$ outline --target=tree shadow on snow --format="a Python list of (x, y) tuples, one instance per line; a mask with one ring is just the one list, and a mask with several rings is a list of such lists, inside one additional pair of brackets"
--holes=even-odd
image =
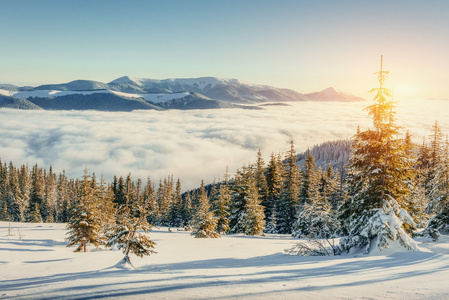
[[(337, 276), (342, 279), (346, 275), (364, 275), (368, 272), (382, 271), (385, 276), (379, 276), (367, 280), (365, 276), (360, 276), (361, 280), (317, 286), (305, 286), (301, 288), (274, 290), (270, 293), (290, 291), (317, 291), (339, 287), (364, 285), (373, 283), (413, 277), (448, 270), (449, 265), (444, 265), (439, 268), (435, 268), (430, 265), (424, 265), (425, 261), (441, 259), (441, 255), (432, 253), (416, 252), (404, 254), (399, 253), (388, 256), (369, 256), (356, 258), (350, 257), (302, 257), (277, 254), (245, 259), (225, 258), (167, 264), (147, 265), (135, 270), (118, 269), (113, 266), (98, 271), (71, 273), (64, 273), (46, 276), (39, 276), (10, 280), (1, 280), (0, 285), (0, 291), (20, 291), (20, 297), (32, 296), (34, 298), (58, 299), (66, 297), (73, 299), (99, 298), (151, 294), (208, 287), (214, 287), (250, 285), (262, 285), (266, 283), (281, 282), (296, 282), (307, 279)], [(205, 275), (201, 272), (206, 269), (216, 270), (223, 269), (240, 269), (239, 272), (231, 272), (231, 275), (227, 274)], [(236, 296), (258, 296), (267, 295), (266, 291), (258, 292), (256, 287), (251, 293), (241, 293), (235, 288)], [(422, 264), (410, 271), (399, 267)], [(89, 285), (81, 285), (77, 280), (84, 282), (93, 282)], [(271, 268), (271, 270), (260, 269), (256, 267)], [(36, 294), (36, 290), (43, 291)], [(118, 277), (120, 280), (111, 280)], [(141, 285), (133, 288), (132, 285)]]

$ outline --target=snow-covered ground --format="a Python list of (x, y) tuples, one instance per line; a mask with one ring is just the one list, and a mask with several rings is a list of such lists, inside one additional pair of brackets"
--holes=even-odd
[[(0, 222), (0, 299), (86, 299), (90, 298), (167, 299), (226, 299), (231, 298), (260, 299), (447, 299), (449, 295), (449, 238), (444, 235), (439, 243), (418, 242), (421, 251), (411, 252), (399, 252), (373, 256), (307, 257), (284, 255), (284, 249), (291, 247), (297, 240), (285, 235), (269, 235), (265, 237), (249, 237), (241, 235), (224, 236), (218, 239), (196, 239), (183, 231), (168, 232), (167, 228), (161, 228), (151, 232), (151, 238), (158, 243), (155, 250), (159, 253), (145, 258), (130, 257), (136, 269), (120, 267), (117, 263), (124, 257), (121, 251), (101, 250), (90, 249), (89, 253), (73, 253), (75, 247), (67, 248), (65, 241), (65, 224), (40, 224)], [(8, 235), (9, 224), (12, 235)]]

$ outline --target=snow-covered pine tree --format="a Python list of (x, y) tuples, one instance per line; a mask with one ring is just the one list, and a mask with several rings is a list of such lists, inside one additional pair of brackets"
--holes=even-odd
[(328, 239), (333, 237), (338, 227), (335, 219), (336, 215), (331, 203), (324, 193), (320, 193), (316, 188), (309, 195), (309, 202), (304, 203), (304, 204), (298, 212), (297, 220), (293, 226), (293, 236), (297, 238), (313, 238)]
[(428, 184), (430, 201), (428, 205), (427, 210), (435, 215), (431, 219), (426, 227), (425, 231), (431, 233), (432, 230), (436, 230), (441, 234), (449, 234), (449, 144), (448, 137), (447, 137), (444, 145), (436, 156), (438, 157), (438, 164), (433, 165), (432, 177)]
[(238, 170), (235, 179), (235, 183), (233, 189), (232, 199), (230, 207), (231, 214), (230, 217), (230, 231), (234, 233), (243, 233), (247, 235), (258, 235), (263, 234), (265, 220), (264, 209), (260, 202), (255, 180), (254, 175), (254, 171), (252, 166), (244, 166), (242, 170)]
[(341, 239), (340, 246), (346, 253), (352, 249), (362, 249), (366, 254), (375, 249), (382, 251), (388, 248), (393, 244), (398, 244), (409, 250), (416, 250), (416, 244), (404, 229), (404, 222), (414, 223), (406, 210), (405, 196), (410, 192), (410, 188), (413, 183), (410, 180), (411, 161), (405, 152), (404, 141), (399, 138), (399, 128), (395, 123), (394, 103), (391, 98), (391, 91), (383, 86), (389, 72), (383, 71), (381, 59), (381, 69), (378, 73), (379, 87), (372, 90), (375, 94), (375, 103), (366, 108), (373, 121), (374, 129), (358, 132), (354, 138), (354, 144), (348, 166), (348, 175), (350, 195), (341, 208), (340, 217), (349, 234), (347, 237)]
[(98, 205), (96, 197), (97, 192), (92, 185), (92, 180), (85, 169), (85, 173), (78, 192), (78, 196), (74, 204), (67, 226), (68, 231), (67, 235), (68, 247), (78, 244), (79, 245), (75, 252), (84, 251), (82, 252), (87, 252), (87, 242), (97, 247), (105, 243), (105, 239), (102, 234), (103, 232), (100, 208)]
[(272, 153), (270, 159), (267, 169), (266, 173), (267, 191), (267, 196), (261, 199), (265, 214), (265, 219), (268, 227), (271, 233), (277, 233), (276, 215), (275, 216), (279, 200), (281, 196), (283, 180), (283, 168), (282, 163), (279, 157)]
[(285, 157), (285, 161), (283, 187), (278, 203), (275, 217), (277, 232), (283, 234), (291, 234), (293, 225), (296, 220), (296, 212), (299, 201), (299, 197), (300, 181), (298, 168), (296, 162), (296, 153), (293, 141), (291, 141), (291, 146)]
[(341, 180), (337, 169), (336, 173), (330, 163), (324, 172), (321, 173), (321, 177), (319, 183), (319, 188), (320, 194), (324, 196), (332, 205), (335, 210), (338, 206), (342, 198), (341, 191), (342, 193), (340, 184)]
[(148, 237), (148, 233), (152, 230), (153, 226), (148, 223), (146, 219), (148, 212), (142, 203), (137, 203), (131, 208), (126, 205), (121, 205), (118, 212), (116, 226), (108, 233), (106, 246), (110, 247), (117, 245), (118, 249), (122, 249), (125, 255), (122, 261), (125, 264), (132, 264), (130, 260), (129, 254), (132, 253), (142, 258), (144, 256), (148, 256), (157, 253), (153, 250), (156, 244), (156, 243)]
[(21, 193), (19, 185), (19, 173), (14, 166), (12, 162), (10, 162), (9, 169), (9, 190), (7, 194), (8, 204), (9, 202), (10, 210), (11, 220), (19, 221), (21, 217), (19, 206), (23, 202), (21, 198)]
[(11, 219), (10, 211), (8, 201), (9, 186), (8, 169), (6, 163), (3, 166), (0, 160), (0, 220), (6, 221), (10, 221)]
[(216, 238), (221, 236), (216, 232), (217, 219), (214, 215), (210, 210), (210, 205), (204, 185), (204, 181), (202, 181), (200, 191), (198, 197), (198, 206), (194, 217), (192, 221), (192, 231), (191, 235), (195, 235), (195, 238)]

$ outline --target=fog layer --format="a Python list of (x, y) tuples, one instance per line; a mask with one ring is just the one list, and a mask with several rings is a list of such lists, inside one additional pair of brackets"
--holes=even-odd
[[(85, 167), (90, 172), (102, 173), (108, 181), (115, 175), (127, 175), (129, 171), (134, 178), (150, 178), (157, 180), (171, 174), (181, 179), (184, 189), (197, 187), (202, 179), (209, 183), (215, 178), (222, 178), (227, 166), (232, 173), (244, 164), (254, 161), (259, 148), (267, 161), (271, 152), (279, 153), (288, 150), (290, 141), (294, 140), (298, 153), (324, 141), (349, 138), (355, 134), (358, 124), (363, 130), (371, 126), (371, 122), (363, 108), (372, 102), (344, 103), (328, 103), (303, 102), (285, 106), (266, 106), (263, 111), (255, 110), (223, 109), (218, 110), (170, 111), (103, 112), (89, 111), (29, 111), (5, 109), (0, 109), (0, 157), (3, 163), (13, 161), (16, 165), (26, 163), (30, 165), (36, 163), (47, 168), (51, 165), (56, 173), (65, 170), (70, 177), (81, 177)], [(449, 133), (449, 101), (429, 100), (411, 100), (398, 103), (398, 123), (411, 131), (416, 142), (429, 134), (434, 121), (438, 120), (445, 133)]]

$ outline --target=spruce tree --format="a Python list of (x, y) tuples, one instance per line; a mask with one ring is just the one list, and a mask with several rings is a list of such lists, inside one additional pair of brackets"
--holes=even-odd
[(235, 178), (235, 183), (233, 189), (232, 200), (230, 208), (231, 215), (230, 216), (230, 231), (234, 233), (243, 233), (247, 235), (259, 235), (263, 233), (265, 222), (264, 208), (261, 204), (257, 190), (253, 169), (251, 166), (244, 166), (241, 170), (237, 171)]
[(363, 249), (366, 254), (376, 248), (381, 251), (389, 247), (393, 243), (397, 243), (409, 250), (416, 250), (416, 244), (406, 232), (403, 223), (414, 224), (407, 211), (407, 205), (406, 198), (413, 184), (410, 180), (411, 176), (410, 158), (406, 155), (404, 142), (399, 135), (399, 128), (395, 123), (394, 103), (391, 98), (391, 91), (383, 86), (388, 73), (382, 70), (382, 62), (381, 69), (378, 73), (379, 87), (372, 90), (375, 94), (375, 103), (365, 109), (372, 118), (374, 129), (359, 131), (354, 138), (354, 143), (348, 167), (348, 175), (350, 195), (340, 209), (340, 218), (348, 231), (349, 235), (341, 240), (340, 246), (345, 252), (355, 248)]
[(192, 202), (190, 194), (190, 191), (186, 191), (186, 192), (183, 197), (181, 213), (182, 221), (182, 226), (187, 227), (185, 228), (189, 227), (189, 225), (192, 219), (193, 210), (192, 209)]
[(180, 227), (182, 223), (182, 204), (181, 187), (181, 183), (179, 179), (177, 181), (174, 197), (173, 195), (173, 201), (169, 209), (168, 218), (168, 223), (169, 227)]
[(24, 165), (20, 166), (19, 181), (20, 195), (20, 199), (17, 203), (20, 216), (20, 221), (25, 223), (26, 219), (26, 213), (28, 209), (29, 205), (30, 196), (31, 182), (28, 172), (28, 168)]
[(159, 218), (159, 213), (157, 200), (153, 183), (149, 177), (148, 176), (146, 185), (144, 189), (143, 196), (144, 205), (147, 212), (148, 213), (147, 218), (148, 223), (153, 224), (157, 224), (157, 222)]
[[(31, 221), (32, 218), (35, 223), (38, 220), (42, 220), (46, 210), (45, 203), (45, 196), (44, 177), (42, 169), (39, 168), (37, 164), (35, 164), (32, 169), (31, 176), (32, 181), (30, 195), (29, 206), (28, 210), (30, 211), (28, 215)], [(38, 213), (41, 216), (37, 216)], [(36, 208), (38, 206), (39, 210)]]
[(291, 147), (285, 158), (286, 163), (284, 173), (283, 189), (277, 207), (276, 216), (277, 226), (276, 226), (278, 233), (284, 234), (288, 234), (292, 233), (292, 227), (296, 219), (296, 212), (299, 201), (299, 195), (300, 181), (298, 168), (296, 162), (296, 153), (294, 147), (293, 141), (291, 141)]
[(148, 223), (146, 219), (148, 212), (142, 203), (136, 203), (133, 208), (126, 205), (121, 205), (118, 212), (116, 226), (109, 232), (106, 245), (110, 247), (117, 245), (118, 249), (123, 249), (124, 254), (123, 263), (128, 263), (132, 265), (129, 254), (132, 253), (142, 258), (144, 256), (148, 256), (157, 253), (153, 250), (156, 244), (156, 243), (148, 237), (148, 233), (152, 230), (153, 226)]
[(277, 209), (278, 203), (281, 196), (283, 180), (283, 167), (281, 162), (280, 164), (280, 159), (272, 152), (270, 159), (267, 169), (266, 179), (267, 185), (267, 197), (261, 199), (265, 214), (265, 219), (268, 224), (267, 225), (270, 230), (270, 233), (277, 233), (276, 216), (275, 216)]
[(217, 219), (217, 224), (216, 231), (220, 234), (224, 234), (230, 229), (229, 224), (229, 207), (231, 200), (231, 192), (228, 185), (228, 174), (226, 171), (225, 178), (225, 183), (219, 186), (218, 197), (216, 205), (214, 210), (214, 214)]
[(216, 238), (220, 236), (216, 231), (217, 219), (214, 215), (212, 211), (210, 211), (210, 205), (209, 200), (206, 193), (204, 185), (204, 181), (202, 181), (200, 191), (198, 197), (198, 205), (196, 213), (192, 222), (192, 231), (191, 235), (193, 235), (197, 238)]
[[(446, 136), (446, 141), (443, 147), (441, 147), (440, 153), (437, 154), (438, 158), (438, 164), (434, 165), (431, 179), (428, 185), (429, 189), (429, 195), (430, 201), (428, 205), (427, 210), (434, 215), (429, 222), (425, 231), (429, 232), (431, 235), (440, 234), (449, 234), (449, 142)], [(438, 233), (432, 233), (432, 231), (438, 231)]]
[(268, 188), (267, 181), (265, 173), (266, 170), (264, 161), (260, 149), (259, 149), (257, 153), (257, 157), (255, 173), (256, 186), (258, 191), (259, 197), (261, 201), (262, 205), (264, 205), (265, 208), (269, 206), (268, 203), (269, 203), (268, 196), (269, 198), (268, 192)]
[(77, 244), (79, 245), (75, 252), (84, 251), (82, 252), (87, 252), (87, 243), (91, 244), (97, 247), (105, 243), (105, 239), (103, 235), (102, 218), (100, 210), (102, 209), (97, 201), (96, 197), (97, 191), (92, 185), (92, 180), (85, 169), (85, 173), (83, 177), (76, 201), (72, 210), (67, 224), (68, 234), (67, 242), (68, 241), (67, 248)]

